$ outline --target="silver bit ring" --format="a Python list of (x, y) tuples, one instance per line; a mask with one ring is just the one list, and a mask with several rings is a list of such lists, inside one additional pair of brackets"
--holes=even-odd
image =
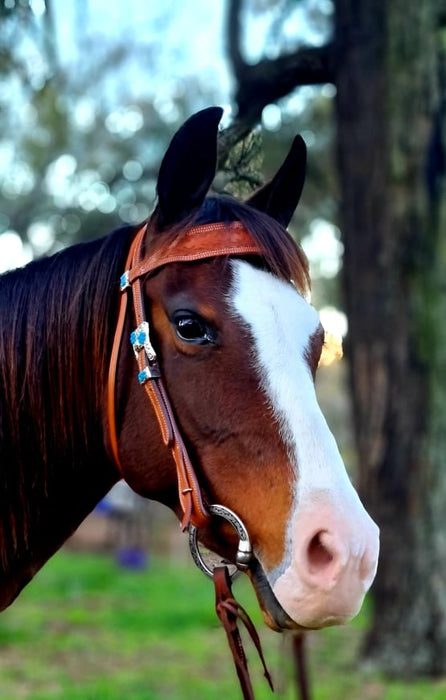
[[(239, 542), (236, 556), (236, 560), (233, 565), (237, 567), (234, 572), (230, 573), (231, 580), (240, 572), (246, 570), (253, 555), (249, 536), (246, 527), (238, 516), (231, 510), (219, 504), (215, 504), (206, 507), (210, 514), (224, 519), (231, 524), (238, 534)], [(189, 545), (192, 557), (197, 567), (209, 577), (213, 578), (213, 570), (206, 563), (199, 548), (198, 541), (198, 528), (190, 524), (189, 529)]]

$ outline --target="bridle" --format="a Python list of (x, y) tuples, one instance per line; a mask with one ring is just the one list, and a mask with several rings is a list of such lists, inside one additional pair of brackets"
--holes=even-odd
[(246, 664), (246, 660), (237, 626), (237, 618), (244, 622), (259, 652), (267, 679), (272, 686), (263, 658), (257, 633), (247, 613), (234, 599), (230, 586), (232, 577), (225, 566), (209, 569), (198, 548), (197, 530), (209, 524), (212, 517), (222, 517), (232, 525), (238, 534), (239, 542), (236, 558), (236, 570), (246, 570), (252, 557), (252, 552), (248, 533), (242, 521), (233, 511), (220, 504), (208, 505), (203, 496), (196, 474), (180, 431), (166, 390), (156, 352), (150, 339), (150, 325), (144, 304), (143, 282), (163, 266), (176, 262), (191, 262), (218, 257), (263, 255), (262, 249), (242, 223), (237, 221), (205, 224), (181, 231), (176, 237), (148, 254), (144, 255), (144, 241), (149, 225), (144, 225), (137, 232), (131, 244), (120, 280), (120, 296), (118, 316), (110, 360), (107, 394), (108, 439), (111, 456), (121, 475), (125, 478), (119, 454), (116, 414), (116, 383), (118, 362), (130, 296), (135, 327), (130, 337), (138, 368), (138, 379), (151, 403), (159, 425), (164, 445), (171, 450), (176, 467), (179, 500), (182, 511), (181, 528), (189, 531), (189, 542), (193, 559), (199, 568), (214, 580), (216, 591), (216, 610), (226, 632), (244, 696), (248, 700), (254, 697)]
[(143, 245), (147, 226), (140, 228), (132, 242), (125, 265), (125, 270), (120, 279), (120, 299), (117, 324), (112, 348), (108, 381), (108, 425), (110, 449), (114, 461), (120, 472), (124, 476), (119, 454), (115, 404), (117, 367), (130, 291), (132, 300), (133, 314), (136, 326), (130, 337), (138, 368), (138, 380), (145, 390), (154, 410), (161, 432), (164, 445), (171, 450), (176, 465), (179, 499), (183, 514), (181, 525), (184, 532), (191, 525), (201, 527), (209, 523), (211, 515), (204, 502), (199, 484), (180, 431), (164, 384), (156, 352), (150, 340), (150, 327), (144, 303), (143, 281), (162, 267), (173, 262), (191, 262), (221, 256), (261, 255), (261, 249), (243, 225), (239, 222), (209, 224), (193, 227), (181, 233), (165, 247), (160, 247), (147, 256), (143, 256)]

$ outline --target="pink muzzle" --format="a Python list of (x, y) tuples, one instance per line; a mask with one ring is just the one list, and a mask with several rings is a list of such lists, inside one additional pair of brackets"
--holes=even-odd
[(325, 491), (309, 493), (297, 509), (290, 528), (292, 546), (289, 561), (283, 566), (272, 587), (275, 595), (282, 607), (295, 622), (304, 627), (316, 628), (345, 623), (357, 614), (376, 573), (379, 548), (379, 529), (364, 509), (355, 491), (351, 488), (348, 501), (343, 508), (335, 505), (329, 493)]

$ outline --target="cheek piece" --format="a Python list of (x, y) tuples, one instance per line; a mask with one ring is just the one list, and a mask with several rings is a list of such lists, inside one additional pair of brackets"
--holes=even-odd
[[(189, 543), (193, 559), (197, 566), (214, 581), (216, 596), (216, 611), (226, 633), (245, 700), (253, 700), (254, 696), (237, 622), (239, 620), (245, 625), (260, 656), (267, 681), (272, 688), (271, 678), (266, 668), (258, 635), (247, 613), (232, 596), (231, 583), (237, 571), (247, 569), (253, 554), (248, 533), (242, 521), (233, 511), (220, 504), (207, 505), (176, 421), (162, 377), (156, 353), (150, 339), (150, 328), (145, 309), (142, 281), (161, 267), (173, 262), (189, 262), (223, 256), (263, 255), (261, 249), (241, 222), (203, 224), (186, 230), (167, 246), (157, 247), (155, 251), (146, 256), (142, 254), (147, 225), (139, 229), (129, 249), (124, 272), (119, 280), (121, 293), (117, 323), (110, 361), (107, 396), (108, 439), (110, 455), (122, 477), (125, 478), (125, 469), (120, 461), (116, 420), (116, 385), (117, 369), (129, 298), (131, 296), (136, 329), (131, 333), (130, 340), (138, 366), (138, 381), (143, 387), (158, 420), (164, 445), (170, 449), (176, 466), (179, 500), (183, 514), (181, 525), (183, 531), (189, 530)], [(233, 526), (239, 537), (234, 573), (230, 574), (226, 566), (208, 567), (198, 547), (198, 529), (209, 524), (212, 517), (221, 517)]]

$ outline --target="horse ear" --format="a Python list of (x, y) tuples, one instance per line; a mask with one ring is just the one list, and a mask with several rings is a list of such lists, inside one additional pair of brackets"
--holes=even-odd
[(267, 214), (275, 219), (285, 227), (287, 227), (296, 208), (300, 198), (304, 183), (306, 168), (306, 146), (301, 136), (296, 136), (287, 157), (274, 177), (250, 197), (247, 201), (249, 205)]
[(195, 114), (187, 120), (174, 136), (165, 154), (160, 167), (157, 185), (158, 202), (157, 213), (157, 224), (160, 229), (172, 224), (179, 222), (192, 211), (201, 205), (214, 178), (217, 164), (217, 139), (218, 127), (223, 111), (220, 107), (210, 107)]

